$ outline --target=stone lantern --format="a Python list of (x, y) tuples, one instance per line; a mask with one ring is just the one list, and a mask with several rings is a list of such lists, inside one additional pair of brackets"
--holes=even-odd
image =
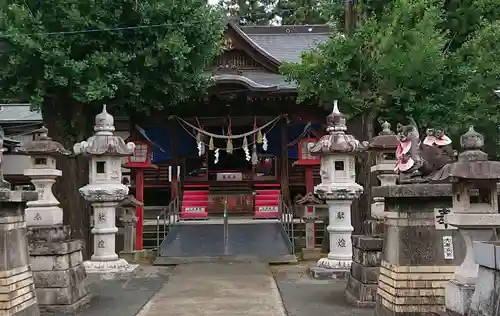
[(319, 155), (321, 159), (320, 173), (322, 182), (314, 188), (315, 194), (322, 199), (326, 200), (328, 206), (329, 222), (327, 229), (329, 234), (330, 250), (327, 258), (320, 259), (317, 264), (317, 268), (312, 269), (313, 275), (323, 274), (341, 277), (348, 273), (352, 262), (352, 247), (351, 236), (353, 229), (351, 222), (351, 212), (350, 208), (353, 200), (358, 198), (363, 191), (363, 187), (355, 182), (355, 154), (366, 148), (353, 136), (345, 133), (347, 129), (345, 116), (339, 111), (337, 101), (335, 101), (333, 111), (327, 118), (327, 134), (320, 139), (310, 151), (312, 155)]
[(135, 269), (123, 259), (119, 259), (115, 249), (115, 236), (118, 230), (115, 224), (115, 212), (119, 202), (127, 197), (129, 188), (121, 183), (121, 166), (122, 158), (133, 154), (135, 147), (134, 143), (125, 143), (121, 137), (114, 135), (114, 117), (108, 114), (104, 104), (102, 112), (95, 117), (94, 135), (87, 140), (74, 145), (75, 154), (82, 154), (90, 156), (89, 169), (89, 184), (79, 190), (84, 199), (93, 205), (94, 213), (94, 227), (92, 231), (94, 239), (94, 253), (89, 261), (83, 262), (87, 272), (110, 272), (129, 271)]
[[(474, 290), (479, 266), (474, 261), (473, 241), (488, 241), (495, 237), (495, 228), (500, 227), (500, 216), (498, 209), (497, 183), (500, 178), (500, 162), (488, 160), (487, 154), (481, 150), (484, 144), (484, 137), (475, 131), (471, 126), (468, 132), (461, 136), (460, 142), (463, 150), (459, 155), (458, 161), (446, 165), (431, 177), (433, 181), (452, 181), (453, 206), (450, 212), (445, 215), (445, 224), (457, 227), (464, 240), (466, 248), (465, 258), (460, 266), (456, 269), (452, 279), (447, 283), (445, 298), (446, 309), (456, 315), (467, 315)], [(470, 194), (477, 190), (477, 194)]]
[[(25, 212), (25, 216), (28, 228), (28, 235), (30, 262), (33, 270), (37, 295), (39, 302), (40, 310), (49, 312), (60, 311), (71, 313), (88, 303), (90, 296), (85, 283), (86, 275), (82, 262), (82, 253), (83, 241), (71, 239), (71, 227), (63, 225), (63, 211), (59, 206), (59, 202), (52, 193), (52, 187), (58, 177), (62, 175), (61, 171), (56, 168), (56, 156), (62, 155), (67, 156), (72, 154), (59, 143), (48, 137), (48, 130), (43, 127), (34, 132), (34, 140), (16, 148), (15, 152), (24, 155), (29, 155), (31, 159), (31, 168), (24, 171), (24, 175), (30, 178), (38, 194), (39, 200), (28, 202)], [(46, 262), (55, 262), (59, 262), (58, 269), (48, 266)], [(54, 291), (58, 291), (58, 295), (53, 295)], [(65, 282), (57, 281), (64, 278)]]
[(59, 143), (52, 140), (48, 135), (48, 131), (44, 126), (34, 132), (34, 140), (22, 146), (15, 148), (15, 153), (31, 156), (31, 168), (24, 171), (24, 175), (30, 179), (39, 195), (39, 200), (27, 202), (26, 215), (27, 226), (46, 226), (48, 227), (59, 226), (63, 224), (63, 211), (59, 206), (59, 202), (52, 193), (52, 187), (56, 181), (56, 178), (61, 176), (62, 172), (56, 168), (56, 156), (61, 155), (67, 156), (72, 153), (67, 150)]
[[(379, 135), (373, 138), (369, 141), (368, 150), (375, 154), (375, 165), (370, 167), (371, 174), (375, 174), (377, 178), (380, 182), (380, 186), (395, 185), (398, 178), (398, 174), (394, 171), (394, 167), (397, 163), (395, 155), (395, 152), (399, 144), (399, 140), (395, 134), (391, 129), (391, 126), (387, 121), (382, 124), (382, 130)], [(374, 219), (383, 220), (384, 204), (384, 197), (373, 197), (373, 202), (371, 208), (371, 215)]]

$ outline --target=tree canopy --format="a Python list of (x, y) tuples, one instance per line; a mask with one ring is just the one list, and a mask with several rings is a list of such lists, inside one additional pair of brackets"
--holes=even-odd
[[(464, 125), (479, 122), (491, 122), (494, 127), (500, 122), (497, 114), (499, 103), (492, 91), (499, 77), (498, 36), (498, 13), (492, 13), (492, 0), (470, 1), (460, 1), (461, 5), (451, 0), (444, 3), (433, 0), (397, 0), (385, 8), (358, 9), (358, 14), (364, 15), (362, 20), (350, 36), (344, 36), (341, 32), (333, 34), (330, 40), (311, 51), (303, 54), (301, 63), (284, 64), (281, 71), (290, 79), (299, 83), (299, 100), (316, 98), (329, 107), (335, 98), (342, 101), (342, 110), (349, 115), (367, 114), (373, 119), (378, 116), (393, 121), (407, 122), (406, 117), (413, 117), (421, 127), (435, 125), (444, 126), (453, 133), (464, 132)], [(489, 133), (494, 133), (490, 127)]]
[(239, 25), (269, 25), (275, 17), (274, 0), (219, 0), (218, 6), (227, 17), (236, 20)]
[(8, 5), (0, 10), (0, 26), (3, 31), (4, 39), (10, 46), (9, 52), (0, 57), (0, 83), (2, 91), (14, 95), (29, 95), (35, 107), (41, 105), (46, 98), (63, 97), (79, 103), (110, 102), (137, 109), (179, 104), (191, 96), (202, 92), (208, 83), (203, 74), (204, 67), (218, 52), (218, 44), (223, 32), (223, 22), (218, 12), (201, 0), (176, 1), (172, 0), (155, 0), (141, 1), (125, 0), (83, 1), (71, 0), (65, 1), (9, 0)]

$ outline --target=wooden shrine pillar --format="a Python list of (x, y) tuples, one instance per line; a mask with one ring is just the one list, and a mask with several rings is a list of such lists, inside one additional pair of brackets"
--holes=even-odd
[(289, 174), (288, 151), (288, 127), (287, 120), (282, 119), (280, 124), (281, 130), (281, 149), (280, 170), (280, 174), (281, 188), (283, 199), (288, 205), (291, 201), (290, 197), (289, 182)]
[(171, 156), (172, 154), (171, 163), (172, 167), (171, 168), (171, 175), (172, 173), (171, 182), (171, 198), (174, 199), (179, 196), (179, 182), (177, 170), (178, 170), (179, 162), (177, 146), (178, 145), (177, 138), (177, 124), (175, 120), (170, 120), (171, 142)]

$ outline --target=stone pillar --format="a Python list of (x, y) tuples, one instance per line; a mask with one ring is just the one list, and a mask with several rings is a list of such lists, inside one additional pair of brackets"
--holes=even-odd
[(329, 222), (327, 227), (330, 243), (330, 251), (327, 258), (320, 259), (315, 268), (311, 268), (311, 272), (314, 277), (330, 277), (341, 278), (347, 276), (352, 262), (352, 249), (351, 236), (353, 229), (351, 222), (351, 212), (350, 208), (353, 200), (357, 198), (363, 192), (363, 188), (355, 182), (355, 153), (365, 149), (354, 136), (346, 134), (347, 127), (344, 115), (339, 110), (336, 100), (333, 111), (327, 118), (327, 134), (320, 139), (310, 151), (311, 155), (321, 155), (321, 161), (320, 173), (322, 183), (315, 187), (315, 194), (326, 201), (328, 206)]
[(462, 239), (457, 231), (443, 224), (440, 214), (448, 212), (452, 203), (451, 194), (451, 185), (445, 184), (416, 183), (374, 187), (372, 191), (374, 195), (385, 198), (385, 220), (384, 227), (385, 235), (379, 275), (376, 302), (376, 315), (420, 315), (425, 316), (445, 311), (445, 304), (444, 289), (447, 282), (452, 276), (460, 261), (464, 256)]
[[(383, 197), (374, 196), (371, 208), (371, 213), (367, 220), (363, 223), (364, 235), (352, 236), (353, 252), (353, 261), (350, 272), (345, 294), (347, 301), (358, 307), (374, 307), (378, 285), (378, 278), (383, 247), (384, 221), (384, 208), (385, 206)], [(382, 186), (391, 185), (395, 185), (398, 175), (394, 172), (395, 160), (395, 152), (398, 145), (399, 141), (395, 133), (390, 130), (390, 125), (387, 121), (382, 124), (382, 130), (379, 135), (370, 140), (368, 150), (375, 155), (375, 164), (371, 168), (371, 172), (369, 176), (376, 176)]]
[[(20, 315), (39, 316), (40, 312), (38, 306), (35, 291), (32, 271), (29, 262), (26, 222), (24, 216), (25, 203), (28, 201), (35, 201), (38, 197), (37, 192), (29, 191), (12, 191), (8, 182), (3, 179), (3, 173), (0, 172), (0, 243), (3, 247), (0, 247), (0, 293), (2, 293), (0, 301), (0, 315)], [(4, 134), (0, 127), (0, 171), (3, 157)]]
[[(0, 315), (23, 315), (36, 316), (40, 315), (36, 297), (32, 271), (30, 267), (26, 234), (26, 223), (24, 219), (24, 210), (25, 202), (36, 200), (38, 196), (36, 192), (24, 191), (13, 191), (2, 189), (0, 191), (0, 241), (3, 246), (0, 252), (1, 256), (0, 265), (0, 290), (2, 294), (2, 299), (0, 299)], [(10, 251), (13, 249), (17, 251)]]
[(83, 262), (88, 273), (125, 272), (133, 271), (137, 265), (129, 265), (127, 261), (118, 257), (115, 250), (115, 236), (118, 230), (115, 224), (115, 213), (120, 201), (124, 200), (128, 194), (128, 187), (121, 183), (121, 162), (123, 157), (132, 155), (135, 147), (134, 143), (125, 143), (121, 137), (114, 135), (114, 117), (108, 114), (104, 105), (102, 112), (96, 116), (94, 129), (95, 134), (87, 140), (75, 145), (74, 150), (75, 154), (82, 154), (90, 156), (89, 177), (89, 184), (80, 189), (80, 193), (93, 207), (94, 227), (92, 231), (94, 243), (94, 253), (89, 261)]
[(86, 284), (86, 274), (82, 262), (82, 253), (83, 241), (71, 239), (71, 227), (63, 225), (63, 210), (59, 207), (59, 203), (52, 192), (52, 186), (55, 182), (57, 177), (61, 176), (61, 171), (56, 169), (56, 155), (71, 155), (61, 144), (50, 139), (47, 128), (43, 127), (35, 132), (33, 141), (15, 149), (17, 153), (31, 156), (32, 167), (24, 171), (24, 175), (30, 178), (35, 187), (39, 200), (27, 202), (26, 219), (28, 227), (28, 236), (30, 261), (34, 276), (36, 292), (41, 311), (72, 313), (88, 302), (90, 297)]
[[(446, 286), (446, 309), (454, 315), (468, 315), (478, 273), (478, 266), (474, 259), (473, 241), (489, 241), (496, 237), (494, 228), (500, 228), (500, 215), (498, 209), (498, 202), (497, 183), (500, 178), (500, 162), (488, 160), (487, 154), (481, 151), (484, 144), (484, 137), (471, 127), (468, 132), (462, 135), (460, 142), (463, 150), (459, 155), (458, 161), (448, 164), (439, 172), (433, 175), (432, 180), (439, 181), (449, 181), (453, 183), (453, 209), (445, 214), (444, 223), (456, 227), (464, 239), (466, 251), (465, 257)], [(478, 192), (477, 196), (471, 196), (474, 191)]]

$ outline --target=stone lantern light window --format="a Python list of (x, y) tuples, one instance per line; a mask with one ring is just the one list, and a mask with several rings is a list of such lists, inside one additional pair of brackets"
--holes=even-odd
[(47, 158), (40, 158), (38, 157), (34, 159), (34, 164), (37, 165), (46, 165), (47, 163)]
[(101, 174), (105, 174), (106, 172), (106, 162), (102, 161), (97, 161), (96, 164), (96, 173)]
[(345, 161), (335, 161), (334, 165), (335, 167), (335, 171), (343, 171), (345, 169), (344, 162)]

